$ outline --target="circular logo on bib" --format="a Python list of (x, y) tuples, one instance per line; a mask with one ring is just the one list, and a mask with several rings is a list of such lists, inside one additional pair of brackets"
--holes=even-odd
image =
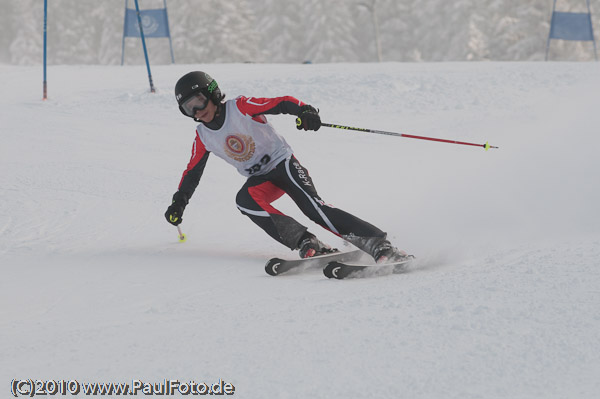
[(239, 137), (232, 135), (231, 135), (226, 138), (226, 145), (229, 150), (234, 153), (240, 155), (238, 154), (243, 154), (244, 151), (246, 147), (244, 143)]
[(225, 146), (224, 150), (229, 157), (239, 162), (246, 162), (254, 155), (255, 151), (255, 144), (253, 140), (250, 136), (244, 135), (228, 135), (225, 140)]

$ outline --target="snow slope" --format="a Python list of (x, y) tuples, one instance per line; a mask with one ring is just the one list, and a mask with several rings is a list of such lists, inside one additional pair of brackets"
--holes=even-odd
[[(145, 67), (56, 66), (49, 69), (49, 101), (41, 102), (40, 67), (0, 66), (0, 269), (0, 391), (7, 398), (12, 378), (117, 382), (179, 380), (211, 383), (222, 379), (234, 385), (236, 398), (566, 398), (597, 398), (600, 394), (600, 242), (598, 137), (600, 72), (594, 63), (458, 63), (412, 64), (261, 65), (247, 64), (154, 66), (157, 94), (148, 93)], [(224, 162), (213, 156), (181, 225), (189, 240), (178, 244), (176, 230), (162, 218), (189, 157), (195, 124), (177, 111), (171, 90), (179, 76), (195, 68), (211, 72), (230, 99), (240, 94), (261, 96), (294, 95), (320, 108), (323, 121), (500, 146), (493, 150), (321, 128), (318, 132), (298, 132), (290, 115), (269, 117), (309, 169), (322, 198), (387, 230), (394, 243), (419, 257), (419, 263), (406, 274), (345, 281), (328, 281), (319, 271), (274, 278), (264, 274), (263, 264), (269, 256), (297, 256), (270, 239), (235, 209), (234, 197), (245, 179)], [(306, 220), (285, 197), (276, 206), (303, 221), (326, 242), (343, 247), (337, 238)]]

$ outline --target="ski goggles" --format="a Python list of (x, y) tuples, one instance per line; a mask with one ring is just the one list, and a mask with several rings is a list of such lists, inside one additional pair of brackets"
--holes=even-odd
[(205, 109), (207, 107), (209, 99), (201, 93), (197, 93), (188, 99), (184, 101), (181, 105), (181, 107), (185, 114), (193, 118), (196, 112), (196, 111), (200, 111)]

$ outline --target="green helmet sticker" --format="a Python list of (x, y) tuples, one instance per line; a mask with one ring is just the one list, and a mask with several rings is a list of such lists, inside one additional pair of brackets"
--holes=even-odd
[(212, 94), (214, 90), (218, 87), (217, 82), (214, 80), (212, 80), (208, 87), (208, 92)]

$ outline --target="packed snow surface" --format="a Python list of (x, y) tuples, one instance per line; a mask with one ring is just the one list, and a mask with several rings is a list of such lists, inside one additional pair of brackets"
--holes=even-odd
[[(600, 179), (598, 94), (600, 90), (600, 71), (595, 63), (413, 63), (288, 65), (228, 64), (159, 66), (151, 69), (158, 93), (150, 94), (145, 66), (52, 66), (49, 71), (49, 100), (41, 101), (41, 67), (0, 66), (0, 302), (0, 393), (8, 398), (12, 379), (48, 379), (87, 382), (161, 382), (167, 379), (212, 383), (222, 380), (235, 385), (235, 398), (592, 398), (600, 397)], [(493, 149), (322, 128), (317, 132), (296, 131), (292, 115), (268, 117), (295, 150), (296, 156), (309, 170), (323, 199), (386, 230), (395, 245), (417, 256), (418, 262), (403, 274), (339, 281), (326, 279), (320, 270), (272, 278), (263, 271), (269, 257), (297, 257), (274, 241), (236, 210), (234, 199), (244, 180), (231, 166), (213, 156), (182, 220), (188, 242), (178, 243), (176, 230), (163, 216), (188, 161), (196, 125), (178, 111), (172, 89), (179, 76), (197, 68), (211, 73), (228, 97), (292, 95), (318, 107), (325, 122), (499, 146)], [(348, 251), (339, 238), (308, 221), (286, 196), (274, 204), (307, 225), (323, 240)]]

